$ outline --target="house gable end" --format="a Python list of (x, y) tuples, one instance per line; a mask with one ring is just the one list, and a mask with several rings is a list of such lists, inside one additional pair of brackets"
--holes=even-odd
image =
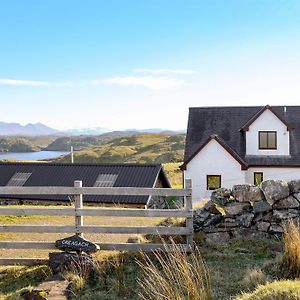
[(181, 166), (180, 167), (181, 170), (186, 170), (186, 167), (189, 162), (193, 160), (194, 157), (198, 155), (212, 140), (214, 140), (241, 165), (241, 170), (245, 170), (248, 168), (247, 164), (244, 160), (240, 158), (238, 154), (231, 149), (225, 142), (216, 135), (211, 135), (205, 142), (205, 143), (200, 146)]

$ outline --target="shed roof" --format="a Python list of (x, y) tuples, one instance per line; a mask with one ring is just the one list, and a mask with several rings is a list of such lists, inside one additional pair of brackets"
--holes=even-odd
[[(115, 187), (153, 187), (159, 177), (164, 187), (169, 188), (170, 184), (164, 172), (161, 164), (68, 164), (46, 163), (0, 163), (0, 186), (6, 186), (15, 173), (32, 173), (26, 181), (23, 186), (73, 186), (75, 180), (81, 180), (84, 187), (93, 187), (100, 174), (115, 174), (116, 179), (113, 185)], [(119, 196), (87, 195), (83, 197), (83, 201), (100, 203), (133, 204), (146, 204), (149, 196)], [(68, 196), (56, 195), (46, 195), (42, 196), (32, 195), (14, 195), (0, 195), (0, 198), (55, 200), (69, 200)]]

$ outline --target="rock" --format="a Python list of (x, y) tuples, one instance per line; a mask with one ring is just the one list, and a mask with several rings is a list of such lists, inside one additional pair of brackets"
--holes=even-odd
[(268, 203), (272, 205), (277, 201), (281, 199), (285, 198), (289, 196), (290, 190), (287, 182), (283, 180), (266, 180), (268, 181), (263, 181), (260, 186)]
[(290, 218), (294, 218), (299, 217), (300, 213), (300, 211), (296, 209), (290, 209), (286, 210), (273, 210), (273, 217), (278, 220), (280, 221), (286, 219)]
[(242, 202), (253, 202), (257, 201), (264, 200), (264, 196), (260, 188), (256, 186), (249, 184), (240, 184), (238, 185), (234, 185), (232, 189), (232, 195), (237, 201)]
[(293, 196), (294, 197), (300, 202), (300, 192), (296, 193), (294, 193)]
[(300, 180), (292, 180), (288, 182), (288, 185), (291, 193), (298, 193), (300, 190)]
[(247, 213), (243, 214), (237, 217), (237, 219), (240, 225), (244, 227), (248, 228), (250, 227), (252, 222), (254, 218), (254, 214), (252, 213)]
[(214, 190), (211, 195), (211, 201), (212, 201), (217, 204), (222, 205), (224, 205), (229, 202), (229, 199), (231, 195), (231, 191), (229, 189), (225, 188), (221, 188)]
[(233, 203), (224, 207), (226, 215), (227, 216), (233, 216), (241, 214), (244, 211), (248, 210), (250, 208), (250, 204), (246, 203)]
[(200, 208), (195, 210), (193, 216), (193, 223), (194, 229), (195, 231), (199, 231), (203, 225), (204, 222), (209, 218), (210, 214), (210, 213), (203, 208)]
[(292, 196), (289, 196), (283, 199), (279, 200), (273, 204), (273, 208), (277, 209), (292, 208), (298, 208), (300, 205), (297, 199)]
[(234, 228), (239, 226), (239, 223), (237, 222), (226, 222), (226, 219), (225, 222), (220, 223), (216, 225), (214, 225), (218, 228)]
[(258, 231), (267, 232), (270, 227), (270, 223), (268, 222), (259, 222), (258, 221), (257, 226)]
[(207, 210), (209, 213), (214, 214), (221, 214), (221, 215), (225, 213), (224, 209), (220, 206), (212, 201), (209, 201), (205, 204), (204, 209)]
[(272, 224), (269, 229), (270, 234), (271, 233), (275, 233), (275, 234), (279, 233), (283, 233), (283, 229), (280, 225), (276, 224)]
[(219, 215), (212, 215), (211, 217), (204, 222), (203, 227), (214, 226), (219, 223), (224, 219), (223, 216)]
[(256, 213), (266, 212), (271, 210), (272, 208), (270, 204), (266, 201), (262, 200), (263, 201), (254, 202), (253, 205), (253, 212)]
[(74, 251), (79, 252), (83, 251), (86, 253), (93, 253), (99, 250), (100, 249), (98, 245), (87, 240), (79, 236), (76, 235), (55, 241), (55, 246), (59, 249), (63, 251)]
[(230, 240), (230, 236), (228, 232), (217, 232), (213, 233), (207, 233), (206, 236), (206, 241), (210, 243), (221, 243), (228, 242)]
[(53, 273), (53, 274), (57, 274), (63, 272), (63, 271), (74, 270), (74, 269), (78, 271), (79, 272), (81, 272), (82, 266), (83, 266), (89, 270), (92, 270), (94, 267), (94, 265), (92, 257), (86, 254), (81, 254), (65, 252), (52, 252), (50, 253), (49, 254), (49, 266)]

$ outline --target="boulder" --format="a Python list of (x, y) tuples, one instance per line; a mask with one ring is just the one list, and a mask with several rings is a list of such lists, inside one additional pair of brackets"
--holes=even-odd
[(288, 182), (288, 185), (291, 193), (298, 193), (300, 190), (300, 180), (292, 180)]
[(283, 180), (267, 180), (262, 182), (260, 186), (268, 203), (272, 205), (277, 201), (284, 198), (288, 197), (290, 192), (289, 186), (287, 182)]
[(293, 196), (294, 197), (300, 202), (300, 192), (296, 193), (294, 193)]
[(291, 196), (289, 196), (283, 199), (279, 200), (273, 204), (273, 208), (276, 209), (294, 208), (298, 208), (300, 205), (298, 201), (295, 197)]
[(219, 223), (224, 219), (222, 215), (211, 215), (211, 217), (206, 220), (203, 224), (203, 227), (214, 226)]
[(201, 223), (203, 223), (210, 215), (210, 213), (203, 208), (198, 209), (194, 210), (193, 215), (194, 222)]
[(254, 218), (254, 214), (252, 213), (246, 213), (244, 214), (243, 214), (237, 217), (237, 220), (241, 226), (248, 228), (250, 227), (252, 222)]
[(256, 186), (249, 184), (241, 184), (237, 185), (234, 185), (232, 189), (232, 195), (235, 199), (236, 200), (240, 202), (252, 202), (259, 201), (264, 199), (264, 196), (260, 188)]
[(272, 233), (276, 234), (281, 233), (283, 233), (283, 229), (280, 225), (276, 224), (272, 224), (269, 229), (269, 232)]
[(212, 201), (209, 201), (205, 204), (204, 209), (207, 210), (209, 213), (214, 214), (218, 214), (222, 215), (226, 213), (225, 212), (223, 208), (222, 206), (221, 208), (221, 206), (217, 204)]
[(229, 202), (229, 199), (231, 195), (231, 193), (230, 189), (224, 188), (220, 188), (215, 190), (214, 190), (211, 195), (211, 201), (212, 201), (217, 204), (224, 205)]
[(227, 216), (235, 216), (240, 214), (245, 211), (249, 210), (250, 206), (250, 204), (248, 203), (231, 203), (233, 204), (228, 204), (228, 205), (224, 207), (226, 215)]
[(263, 222), (258, 222), (257, 225), (257, 229), (258, 231), (267, 232), (270, 227), (270, 223), (269, 222), (265, 222), (261, 221)]
[(198, 232), (199, 231), (200, 231), (206, 219), (208, 219), (210, 215), (210, 213), (203, 208), (199, 208), (201, 209), (196, 209), (193, 214), (193, 221), (194, 231)]
[(256, 213), (260, 213), (270, 211), (272, 209), (271, 205), (266, 201), (263, 200), (255, 202), (253, 204), (253, 212)]
[(273, 217), (278, 220), (280, 221), (283, 220), (290, 218), (294, 218), (299, 217), (300, 213), (300, 211), (296, 209), (286, 209), (282, 210), (273, 210)]

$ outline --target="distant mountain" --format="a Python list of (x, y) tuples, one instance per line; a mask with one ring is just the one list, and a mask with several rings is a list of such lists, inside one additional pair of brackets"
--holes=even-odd
[(67, 135), (77, 136), (82, 135), (86, 135), (91, 136), (100, 135), (106, 132), (108, 132), (111, 130), (100, 127), (94, 127), (90, 128), (86, 128), (70, 129), (63, 132)]
[(130, 134), (143, 133), (149, 133), (170, 134), (181, 134), (187, 132), (184, 130), (171, 130), (158, 128), (142, 129), (128, 129), (124, 130), (112, 131), (106, 128), (100, 127), (95, 127), (91, 128), (87, 128), (71, 129), (64, 131), (65, 136), (74, 136), (85, 135), (92, 136), (101, 135), (107, 133), (111, 135), (112, 133), (116, 133), (116, 136), (117, 134), (122, 132), (122, 135)]
[(3, 136), (37, 136), (54, 135), (61, 134), (58, 130), (51, 128), (41, 123), (32, 124), (30, 123), (24, 126), (20, 124), (16, 123), (12, 123), (0, 122), (0, 135)]
[(175, 134), (185, 134), (186, 132), (186, 130), (173, 130), (158, 128), (150, 128), (148, 129), (128, 129), (127, 131), (142, 133), (149, 133), (166, 134), (170, 135)]

